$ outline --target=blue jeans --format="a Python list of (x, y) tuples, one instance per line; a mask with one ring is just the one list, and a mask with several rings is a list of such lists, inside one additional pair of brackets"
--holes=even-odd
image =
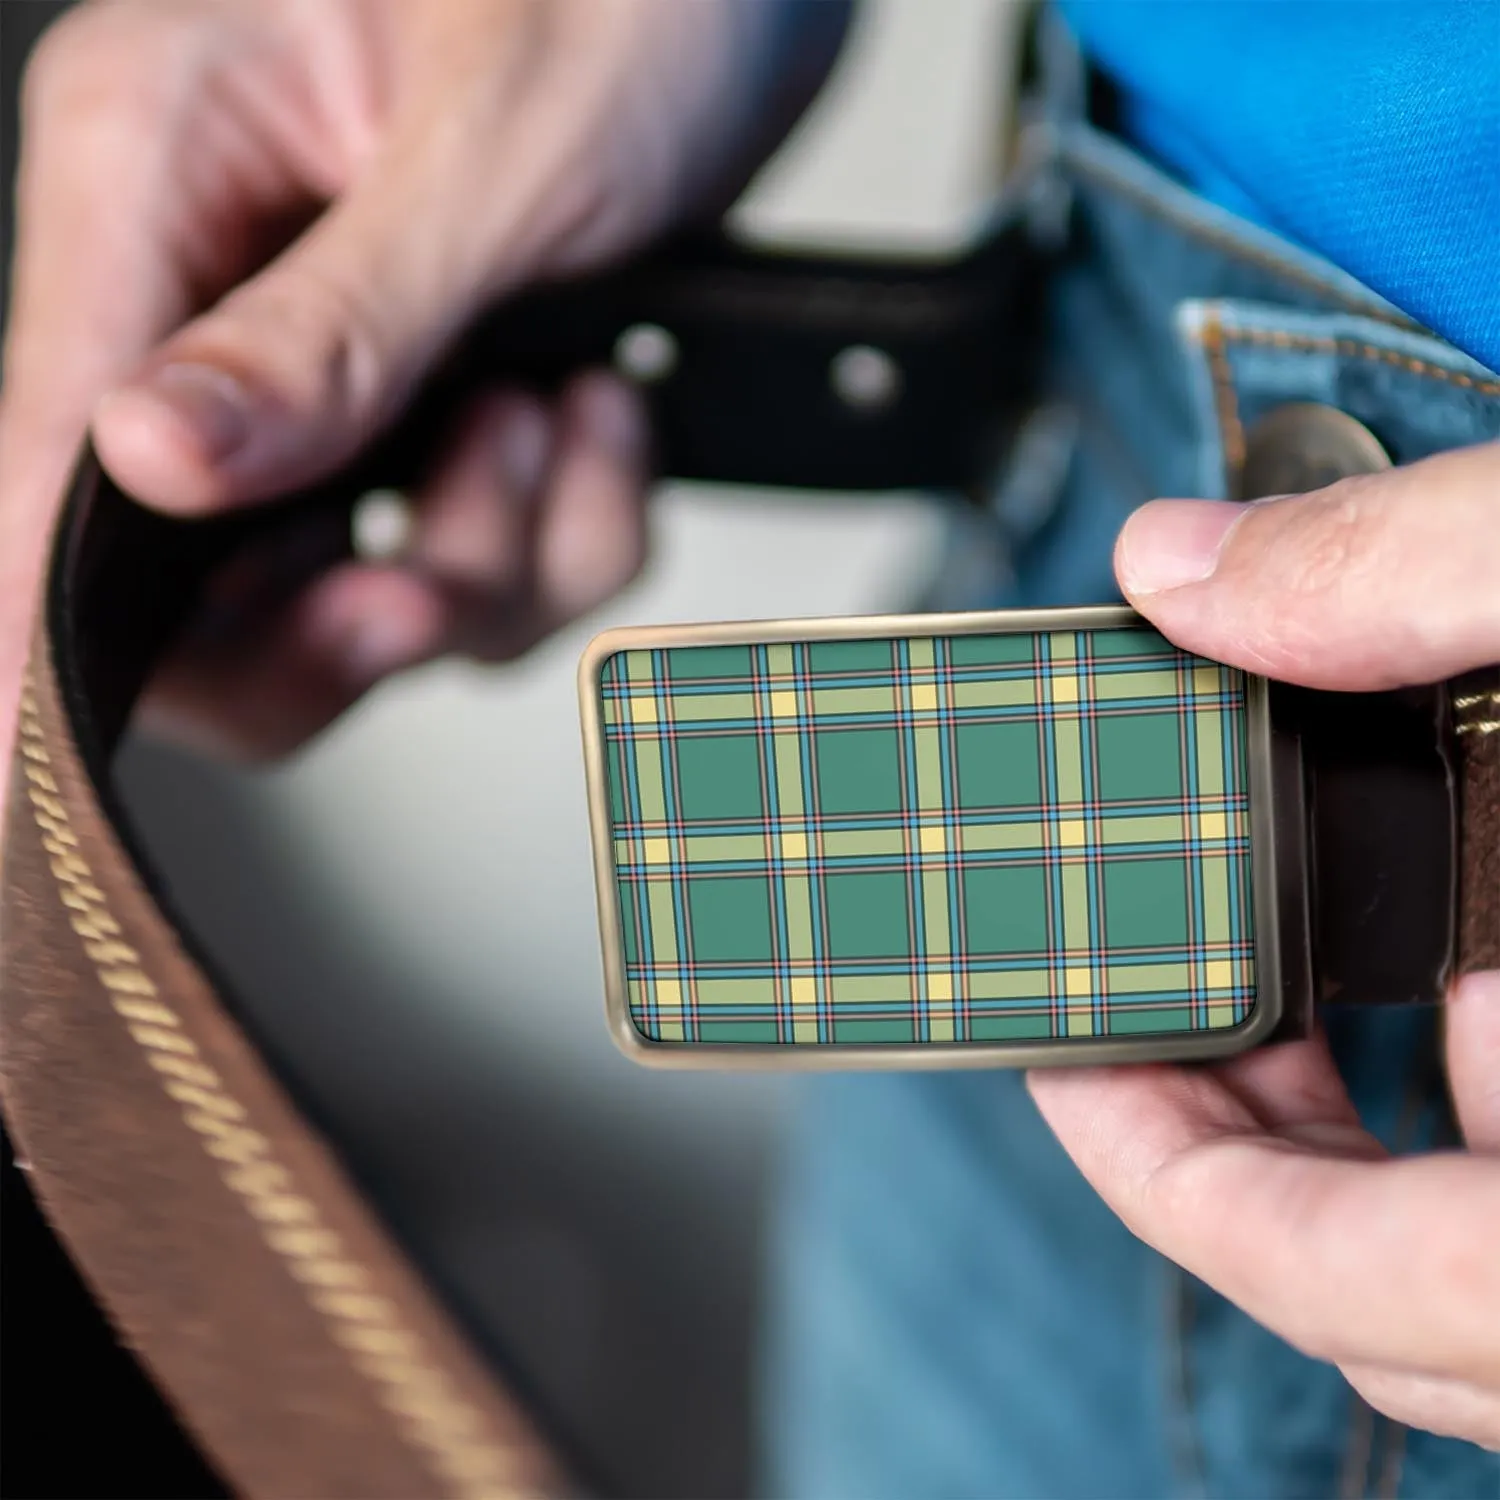
[[(1133, 1238), (1091, 1192), (1042, 1124), (1015, 1074), (831, 1076), (801, 1085), (775, 1249), (763, 1387), (768, 1493), (778, 1500), (917, 1500), (928, 1497), (1124, 1500), (1128, 1497), (1500, 1497), (1500, 1456), (1390, 1422), (1367, 1408), (1333, 1367), (1304, 1357)], [(1500, 435), (1500, 399), (1475, 390), (1487, 372), (1409, 324), (1339, 271), (1187, 193), (1116, 141), (1075, 120), (1057, 130), (1057, 170), (1074, 202), (1070, 246), (1051, 288), (1044, 381), (1053, 429), (1072, 445), (1040, 501), (1035, 482), (1002, 484), (996, 510), (1014, 561), (1013, 579), (988, 594), (934, 599), (944, 607), (1101, 601), (1115, 596), (1109, 549), (1129, 509), (1154, 495), (1221, 496), (1240, 435), (1261, 413), (1292, 400), (1334, 404), (1366, 423), (1399, 462)], [(1451, 1142), (1430, 1013), (1334, 1013), (1327, 1018), (1341, 1067), (1367, 1122), (1396, 1150)]]

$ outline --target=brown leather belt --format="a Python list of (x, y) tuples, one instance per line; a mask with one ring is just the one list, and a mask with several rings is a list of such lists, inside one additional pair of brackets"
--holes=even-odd
[[(526, 1404), (477, 1355), (257, 1040), (154, 885), (109, 787), (109, 764), (136, 696), (213, 570), (267, 527), (299, 524), (343, 545), (351, 503), (373, 483), (412, 471), (453, 392), (445, 387), (364, 466), (287, 507), (189, 526), (135, 508), (85, 456), (59, 527), (21, 711), (6, 829), (0, 931), (0, 1081), (5, 1117), (44, 1209), (100, 1303), (232, 1487), (249, 1496), (493, 1496), (567, 1491), (570, 1481)], [(866, 266), (747, 257), (719, 246), (680, 251), (584, 289), (532, 301), (482, 333), (477, 348), (541, 378), (607, 353), (626, 326), (669, 326), (696, 376), (656, 395), (665, 469), (675, 474), (824, 486), (961, 485), (980, 477), (1025, 393), (996, 351), (1015, 338), (1030, 272), (1024, 255), (1002, 238), (968, 264), (907, 276)], [(1458, 683), (1440, 722), (1458, 838), (1458, 963), (1465, 969), (1500, 965), (1500, 670)], [(842, 348), (884, 348), (902, 366), (904, 401), (884, 413), (855, 410), (828, 393), (823, 373)]]
[[(348, 546), (350, 508), (365, 490), (417, 474), (462, 386), (496, 363), (541, 385), (610, 353), (630, 327), (670, 327), (688, 378), (651, 391), (664, 469), (677, 475), (828, 487), (957, 486), (988, 468), (1018, 381), (998, 352), (1018, 333), (1026, 264), (1012, 235), (949, 267), (900, 268), (747, 254), (718, 241), (673, 247), (609, 277), (529, 298), (478, 329), (394, 435), (357, 469), (288, 504), (222, 522), (181, 526), (125, 500), (86, 454), (59, 524), (20, 717), (6, 829), (0, 960), (0, 1044), (4, 1114), (41, 1205), (110, 1318), (235, 1492), (258, 1496), (493, 1496), (567, 1491), (565, 1472), (528, 1409), (477, 1356), (254, 1038), (154, 886), (110, 789), (109, 765), (136, 696), (216, 567), (274, 527), (304, 531), (308, 559), (330, 561)], [(823, 374), (842, 349), (875, 346), (901, 364), (902, 402), (879, 413), (840, 401)]]
[(1457, 772), (1460, 827), (1458, 956), (1460, 973), (1500, 968), (1500, 668), (1490, 668), (1461, 677), (1451, 688), (1458, 748)]

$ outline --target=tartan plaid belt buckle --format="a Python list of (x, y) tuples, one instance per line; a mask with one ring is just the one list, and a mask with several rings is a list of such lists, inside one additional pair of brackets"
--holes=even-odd
[[(1362, 767), (1350, 747), (1369, 742), (1348, 694), (1332, 719), (1319, 705), (1335, 695), (1299, 694), (1175, 648), (1126, 607), (701, 625), (606, 631), (586, 651), (580, 683), (608, 1013), (616, 1041), (637, 1061), (664, 1066), (894, 1067), (1032, 1065), (1221, 1057), (1306, 1028), (1315, 993), (1378, 973), (1391, 998), (1434, 998), (1451, 963), (1452, 907), (1405, 923), (1374, 953), (1362, 879), (1400, 902), (1452, 862), (1441, 814), (1425, 803), (1444, 767), (1417, 772), (1427, 707), (1383, 703), (1379, 743), (1416, 716), (1409, 765)], [(1372, 825), (1391, 848), (1368, 848), (1358, 869), (1333, 859), (1318, 897), (1319, 845), (1370, 842)], [(1391, 814), (1370, 821), (1371, 795)]]

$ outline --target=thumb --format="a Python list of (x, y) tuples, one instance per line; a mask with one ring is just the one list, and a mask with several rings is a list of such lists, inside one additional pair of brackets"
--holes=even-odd
[[(1331, 690), (1370, 691), (1436, 681), (1500, 659), (1500, 457), (1500, 443), (1443, 454), (1403, 468), (1343, 480), (1315, 493), (1247, 505), (1169, 500), (1146, 505), (1129, 519), (1116, 547), (1116, 569), (1125, 594), (1165, 635), (1186, 649), (1280, 679)], [(1475, 1150), (1500, 1151), (1500, 970), (1467, 975), (1455, 986), (1446, 1011), (1449, 1079), (1464, 1137)]]
[(1184, 648), (1259, 673), (1317, 688), (1367, 691), (1437, 681), (1500, 658), (1500, 470), (1500, 443), (1454, 451), (1397, 469), (1342, 480), (1321, 491), (1248, 505), (1170, 500), (1147, 504), (1129, 519), (1116, 547), (1116, 570), (1125, 594), (1165, 635)]
[(100, 457), (118, 482), (139, 497), (168, 510), (193, 513), (273, 496), (328, 473), (357, 451), (401, 406), (432, 361), (496, 288), (499, 258), (478, 216), (460, 213), (468, 194), (453, 189), (460, 163), (413, 162), (404, 173), (370, 172), (272, 263), (158, 348), (130, 380), (107, 393), (95, 408), (93, 430)]
[(1500, 1153), (1500, 970), (1468, 974), (1456, 983), (1445, 1012), (1447, 1069), (1455, 1110), (1466, 1143), (1476, 1151)]

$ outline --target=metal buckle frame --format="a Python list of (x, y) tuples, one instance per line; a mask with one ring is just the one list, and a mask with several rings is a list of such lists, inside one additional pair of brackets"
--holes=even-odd
[[(1245, 677), (1246, 785), (1249, 800), (1255, 1001), (1244, 1021), (1221, 1029), (1139, 1036), (1081, 1036), (1007, 1042), (849, 1044), (670, 1042), (648, 1040), (631, 1017), (606, 758), (607, 734), (602, 693), (605, 664), (622, 652), (702, 646), (736, 646), (1075, 631), (1114, 631), (1143, 624), (1135, 613), (1122, 605), (1081, 608), (744, 622), (615, 629), (592, 641), (579, 665), (579, 685), (608, 1019), (613, 1036), (626, 1055), (648, 1066), (670, 1068), (811, 1069), (892, 1069), (1062, 1065), (1218, 1058), (1243, 1051), (1274, 1036), (1286, 1015), (1304, 1014), (1308, 1006), (1305, 934), (1297, 917), (1307, 904), (1301, 879), (1300, 799), (1290, 818), (1278, 815), (1278, 773), (1268, 685), (1263, 679)], [(1291, 967), (1284, 963), (1284, 943), (1290, 943)], [(1294, 847), (1282, 849), (1289, 833)]]

